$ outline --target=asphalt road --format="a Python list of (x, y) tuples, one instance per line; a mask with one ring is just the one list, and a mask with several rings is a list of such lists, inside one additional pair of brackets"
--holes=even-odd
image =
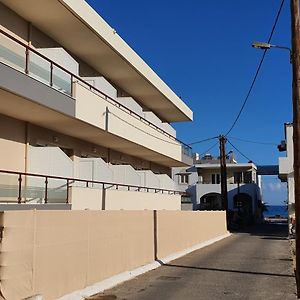
[(195, 251), (155, 270), (149, 272), (90, 298), (94, 299), (111, 300), (115, 299), (126, 300), (163, 300), (170, 299), (175, 300), (210, 299), (273, 299), (296, 299), (296, 289), (289, 247), (289, 242), (286, 238), (286, 227), (281, 225), (262, 225), (251, 230), (247, 233), (235, 233), (230, 237), (205, 248)]

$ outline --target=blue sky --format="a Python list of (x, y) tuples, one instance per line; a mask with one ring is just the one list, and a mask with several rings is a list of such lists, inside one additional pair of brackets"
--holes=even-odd
[[(194, 111), (194, 121), (180, 124), (173, 124), (177, 131), (178, 137), (186, 143), (190, 143), (226, 132), (231, 125), (244, 99), (262, 54), (261, 50), (251, 48), (252, 41), (267, 41), (281, 0), (226, 0), (211, 1), (197, 0), (174, 1), (106, 0), (88, 0), (88, 2), (119, 34)], [(292, 121), (291, 83), (291, 68), (288, 51), (273, 49), (268, 52), (253, 92), (236, 126), (229, 136), (264, 142), (279, 143), (284, 137), (283, 123)], [(248, 157), (258, 164), (277, 164), (279, 154), (275, 145), (261, 145), (247, 143), (231, 139), (232, 143)], [(289, 1), (285, 1), (282, 13), (272, 40), (272, 44), (290, 46), (290, 26)], [(286, 184), (279, 185), (277, 178), (271, 177), (265, 180), (264, 189), (265, 202), (281, 204), (286, 198)], [(211, 141), (193, 146), (194, 151), (201, 153), (207, 150), (215, 141)], [(243, 162), (247, 160), (236, 153), (238, 161)], [(211, 152), (215, 155), (219, 154), (216, 146)], [(233, 149), (227, 144), (227, 151)]]

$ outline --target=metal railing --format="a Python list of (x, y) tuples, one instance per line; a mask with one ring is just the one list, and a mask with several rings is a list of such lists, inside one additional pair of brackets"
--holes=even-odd
[[(35, 198), (43, 198), (43, 203), (46, 204), (48, 203), (50, 198), (49, 195), (50, 188), (49, 185), (50, 180), (59, 180), (65, 182), (59, 185), (59, 187), (55, 187), (54, 190), (65, 188), (65, 199), (64, 203), (68, 204), (70, 199), (69, 191), (71, 187), (99, 188), (104, 190), (108, 189), (112, 189), (119, 190), (122, 188), (127, 191), (146, 192), (150, 192), (173, 195), (182, 195), (186, 193), (180, 191), (172, 190), (150, 187), (117, 183), (82, 179), (76, 178), (56, 176), (47, 175), (41, 174), (20, 172), (4, 170), (0, 170), (0, 174), (12, 175), (16, 175), (15, 181), (16, 183), (14, 186), (16, 187), (15, 192), (16, 200), (18, 204), (27, 203), (26, 198), (31, 198), (30, 202), (33, 197), (27, 197), (23, 195), (23, 191), (28, 189), (28, 177), (32, 177), (40, 179), (43, 184), (43, 187), (38, 187), (43, 189), (43, 195)], [(12, 184), (5, 184), (5, 188), (9, 187), (11, 190)], [(0, 181), (0, 192), (3, 188)], [(2, 192), (0, 196), (5, 197), (3, 194)], [(60, 202), (52, 202), (53, 203), (62, 203)], [(80, 184), (82, 185), (75, 185)]]
[[(4, 35), (7, 38), (16, 43), (25, 49), (25, 61), (23, 62), (19, 57), (19, 66), (22, 70), (21, 66), (24, 62), (24, 67), (23, 72), (29, 76), (32, 68), (35, 72), (35, 77), (38, 77), (42, 82), (47, 83), (52, 87), (74, 98), (73, 85), (75, 80), (83, 84), (90, 90), (98, 95), (100, 94), (104, 100), (105, 100), (143, 122), (169, 138), (174, 140), (181, 144), (184, 154), (190, 156), (192, 155), (192, 148), (172, 135), (143, 117), (138, 114), (119, 102), (114, 99), (102, 91), (101, 91), (78, 76), (63, 67), (20, 40), (8, 33), (1, 29), (0, 30), (0, 34)], [(48, 63), (49, 70), (49, 74), (45, 74), (45, 70), (44, 70), (34, 62), (30, 61), (30, 55), (31, 53), (42, 59), (44, 62)], [(62, 76), (59, 76), (55, 73), (60, 73), (64, 76), (67, 74), (69, 78), (69, 83), (66, 84), (66, 80), (62, 79)], [(10, 54), (13, 55), (18, 56), (15, 54)]]

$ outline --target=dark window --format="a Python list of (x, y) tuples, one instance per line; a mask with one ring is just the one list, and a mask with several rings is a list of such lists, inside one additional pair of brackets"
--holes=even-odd
[(234, 172), (234, 183), (238, 184), (236, 183), (242, 183), (242, 173), (238, 172)]
[(178, 177), (180, 178), (180, 183), (183, 184), (188, 184), (189, 182), (189, 175), (187, 174), (182, 174)]
[(245, 183), (252, 183), (252, 172), (250, 171), (246, 171), (248, 172), (243, 172), (244, 182)]
[(212, 174), (211, 177), (211, 183), (214, 184), (220, 184), (220, 174)]

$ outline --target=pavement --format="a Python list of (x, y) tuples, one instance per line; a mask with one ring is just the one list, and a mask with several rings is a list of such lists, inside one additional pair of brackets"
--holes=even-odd
[(296, 299), (296, 287), (287, 233), (287, 225), (277, 224), (265, 224), (253, 227), (245, 232), (238, 232), (227, 238), (202, 249), (198, 250), (124, 283), (104, 292), (88, 298), (95, 300), (165, 300), (169, 299), (176, 300), (209, 299), (265, 299), (286, 299)]

